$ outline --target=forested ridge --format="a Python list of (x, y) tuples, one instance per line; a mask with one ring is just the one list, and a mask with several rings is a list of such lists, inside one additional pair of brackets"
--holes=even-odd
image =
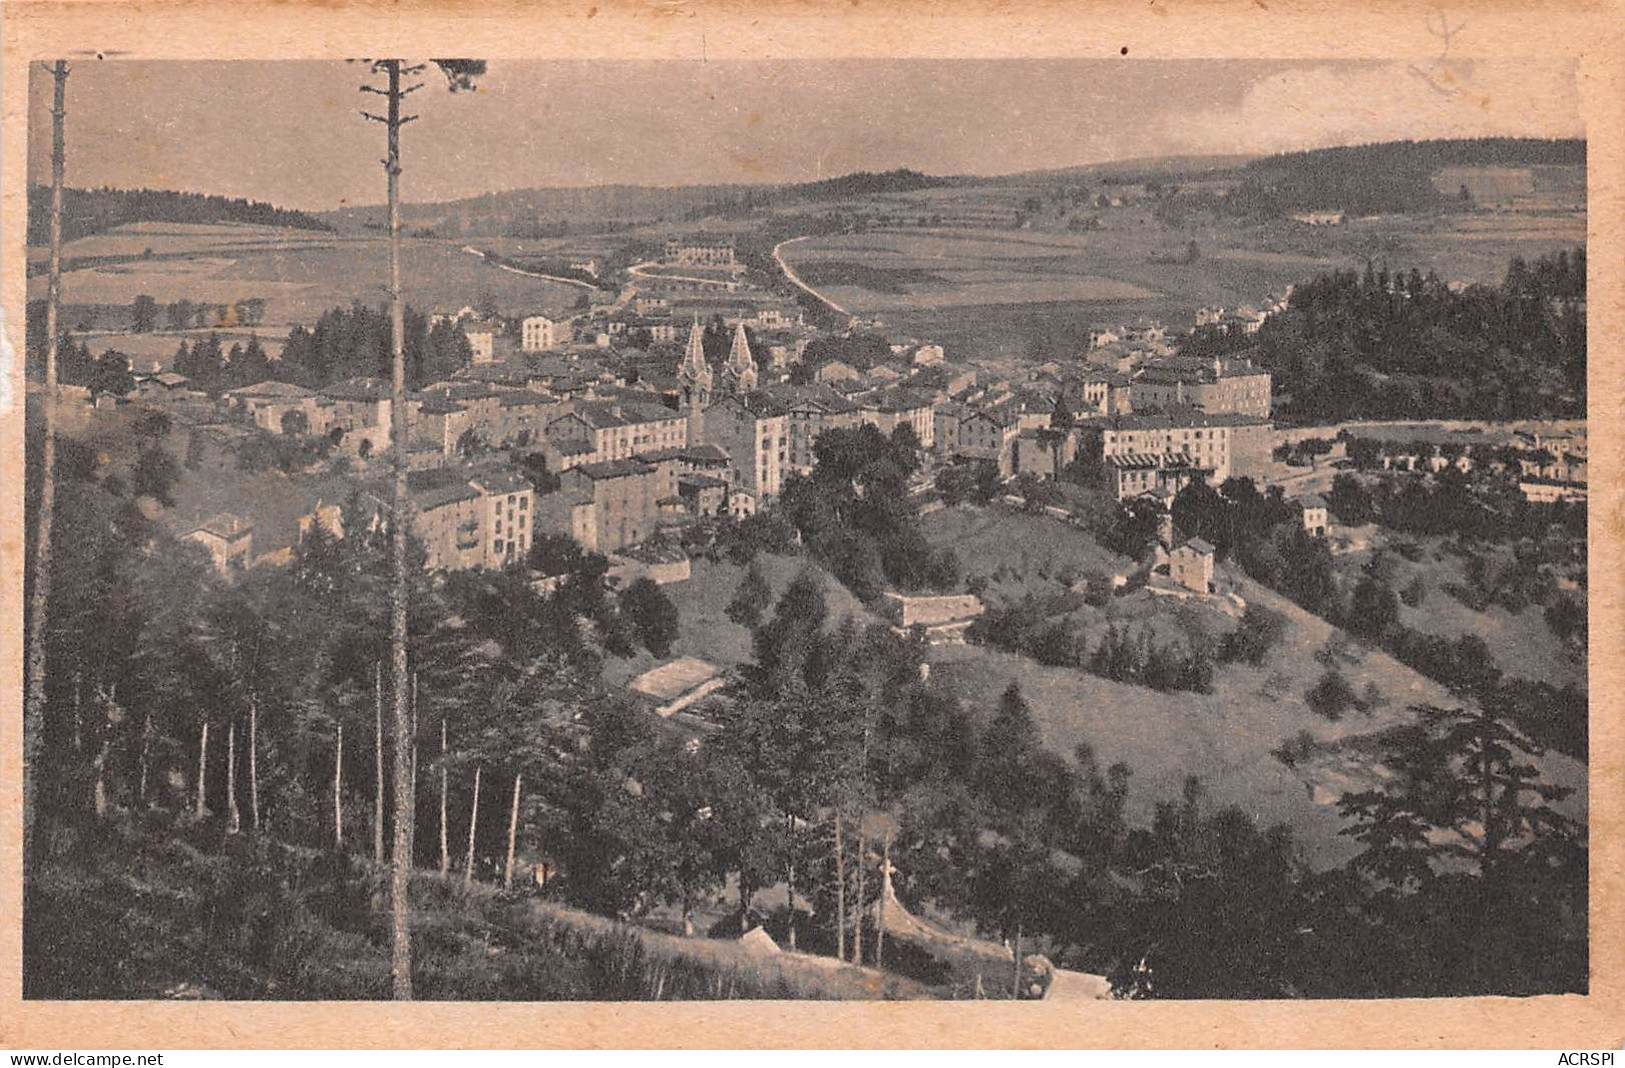
[[(310, 214), (244, 198), (156, 189), (121, 189), (103, 187), (91, 189), (66, 188), (63, 192), (63, 239), (67, 241), (134, 222), (216, 223), (229, 222), (320, 231), (332, 230), (328, 224)], [(48, 241), (50, 187), (37, 184), (29, 187), (28, 244), (45, 245)]]
[(1440, 191), (1433, 182), (1440, 168), (1468, 166), (1585, 166), (1587, 142), (1577, 139), (1481, 138), (1396, 142), (1326, 148), (1281, 154), (1250, 161), (1241, 170), (1241, 181), (1229, 195), (1218, 202), (1226, 214), (1269, 218), (1300, 211), (1334, 210), (1356, 215), (1462, 210), (1473, 207), (1454, 190)]

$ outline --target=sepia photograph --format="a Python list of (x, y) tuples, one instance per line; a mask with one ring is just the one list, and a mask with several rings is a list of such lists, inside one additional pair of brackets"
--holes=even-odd
[(1049, 57), (168, 59), (84, 51), (26, 61), (26, 309), (10, 374), (19, 428), (20, 663), (21, 995), (25, 1001), (479, 1002), (1360, 1000), (1587, 994), (1591, 989), (1587, 344), (1588, 130), (1574, 55), (1460, 57), (1418, 59)]

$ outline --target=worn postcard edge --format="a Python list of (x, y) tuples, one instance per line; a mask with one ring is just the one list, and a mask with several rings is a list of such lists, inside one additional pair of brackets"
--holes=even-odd
[[(1621, 817), (1625, 738), (1620, 682), (1622, 578), (1620, 341), (1625, 337), (1625, 192), (1625, 23), (1619, 4), (1505, 0), (1449, 5), (1251, 2), (1176, 3), (934, 2), (867, 3), (580, 0), (554, 4), (485, 3), (185, 2), (93, 0), (57, 4), (12, 0), (4, 5), (2, 181), (0, 189), (0, 552), (0, 1046), (11, 1048), (555, 1047), (1507, 1047), (1619, 1049), (1625, 1041), (1625, 835)], [(371, 55), (703, 60), (863, 57), (1400, 58), (1426, 63), (1447, 52), (1453, 56), (1575, 58), (1588, 138), (1589, 184), (1591, 494), (1591, 989), (1588, 996), (1423, 1001), (1003, 1003), (234, 1003), (21, 1001), (20, 854), (22, 559), (22, 329), (25, 283), (26, 62), (62, 57), (84, 64), (128, 57), (209, 59), (326, 58)]]

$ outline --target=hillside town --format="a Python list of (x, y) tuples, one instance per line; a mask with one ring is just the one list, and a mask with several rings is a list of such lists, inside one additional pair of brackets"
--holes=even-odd
[[(500, 567), (527, 560), (535, 535), (566, 536), (585, 550), (637, 561), (646, 543), (680, 541), (684, 531), (715, 517), (743, 518), (772, 508), (788, 477), (811, 474), (821, 432), (870, 424), (886, 436), (910, 435), (925, 461), (914, 482), (922, 504), (938, 496), (933, 480), (943, 468), (987, 465), (1003, 483), (1036, 479), (1102, 490), (1113, 502), (1144, 498), (1166, 514), (1175, 496), (1194, 480), (1218, 486), (1232, 477), (1281, 488), (1311, 511), (1337, 471), (1352, 468), (1345, 440), (1300, 466), (1276, 458), (1311, 435), (1377, 439), (1375, 428), (1274, 428), (1271, 376), (1240, 351), (1210, 358), (1178, 354), (1189, 336), (1252, 332), (1268, 313), (1203, 308), (1184, 331), (1148, 320), (1091, 327), (1089, 347), (1070, 360), (1008, 370), (915, 338), (888, 338), (872, 364), (859, 367), (839, 357), (839, 343), (861, 334), (856, 323), (835, 331), (813, 328), (799, 307), (749, 283), (728, 242), (668, 239), (660, 269), (715, 269), (727, 282), (643, 273), (629, 277), (615, 298), (572, 320), (536, 315), (483, 317), (471, 307), (433, 314), (468, 340), (468, 363), (408, 396), (414, 525), (434, 569)], [(261, 450), (264, 436), (325, 442), (332, 446), (301, 475), (316, 476), (342, 466), (344, 487), (326, 480), (327, 507), (302, 514), (299, 529), (336, 517), (335, 505), (387, 459), (393, 416), (387, 382), (345, 379), (312, 389), (275, 378), (208, 394), (174, 371), (134, 371), (124, 396), (80, 390), (90, 407), (152, 409), (228, 454)], [(1445, 430), (1409, 449), (1383, 449), (1380, 470), (1437, 472), (1448, 464), (1483, 477), (1514, 479), (1528, 501), (1586, 500), (1584, 426), (1563, 434), (1509, 433), (1494, 451), (1482, 430)], [(264, 519), (249, 508), (177, 520), (214, 552), (223, 528), (236, 532), (216, 557), (224, 572), (287, 560), (286, 536), (266, 540)], [(836, 341), (835, 354), (812, 363), (821, 339)], [(726, 356), (707, 355), (709, 340), (726, 336)], [(639, 330), (648, 338), (641, 349), (622, 342)], [(1291, 294), (1262, 306), (1282, 311)]]
[[(25, 988), (33, 997), (449, 1000), (1370, 998), (1583, 992), (1588, 979), (1589, 572), (1584, 141), (1509, 137), (1385, 143), (1236, 159), (1183, 156), (979, 177), (896, 170), (755, 185), (504, 187), (404, 202), (397, 178), (434, 173), (430, 139), (401, 156), (407, 93), (446, 81), (412, 105), (527, 117), (541, 82), (517, 76), (487, 94), (483, 60), (379, 61), (304, 73), (324, 85), (362, 75), (388, 130), (383, 207), (349, 196), (281, 202), (68, 184), (69, 109), (66, 60), (35, 78), (52, 150), (29, 199)], [(128, 87), (97, 65), (74, 73), (93, 102)]]

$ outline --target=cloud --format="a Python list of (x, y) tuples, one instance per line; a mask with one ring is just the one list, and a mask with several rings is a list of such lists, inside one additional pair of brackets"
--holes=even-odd
[(1173, 152), (1266, 152), (1392, 140), (1485, 136), (1579, 137), (1583, 134), (1575, 72), (1567, 63), (1452, 61), (1441, 63), (1353, 63), (1306, 66), (1273, 73), (1253, 83), (1233, 105), (1172, 113), (1163, 119), (1160, 134)]

